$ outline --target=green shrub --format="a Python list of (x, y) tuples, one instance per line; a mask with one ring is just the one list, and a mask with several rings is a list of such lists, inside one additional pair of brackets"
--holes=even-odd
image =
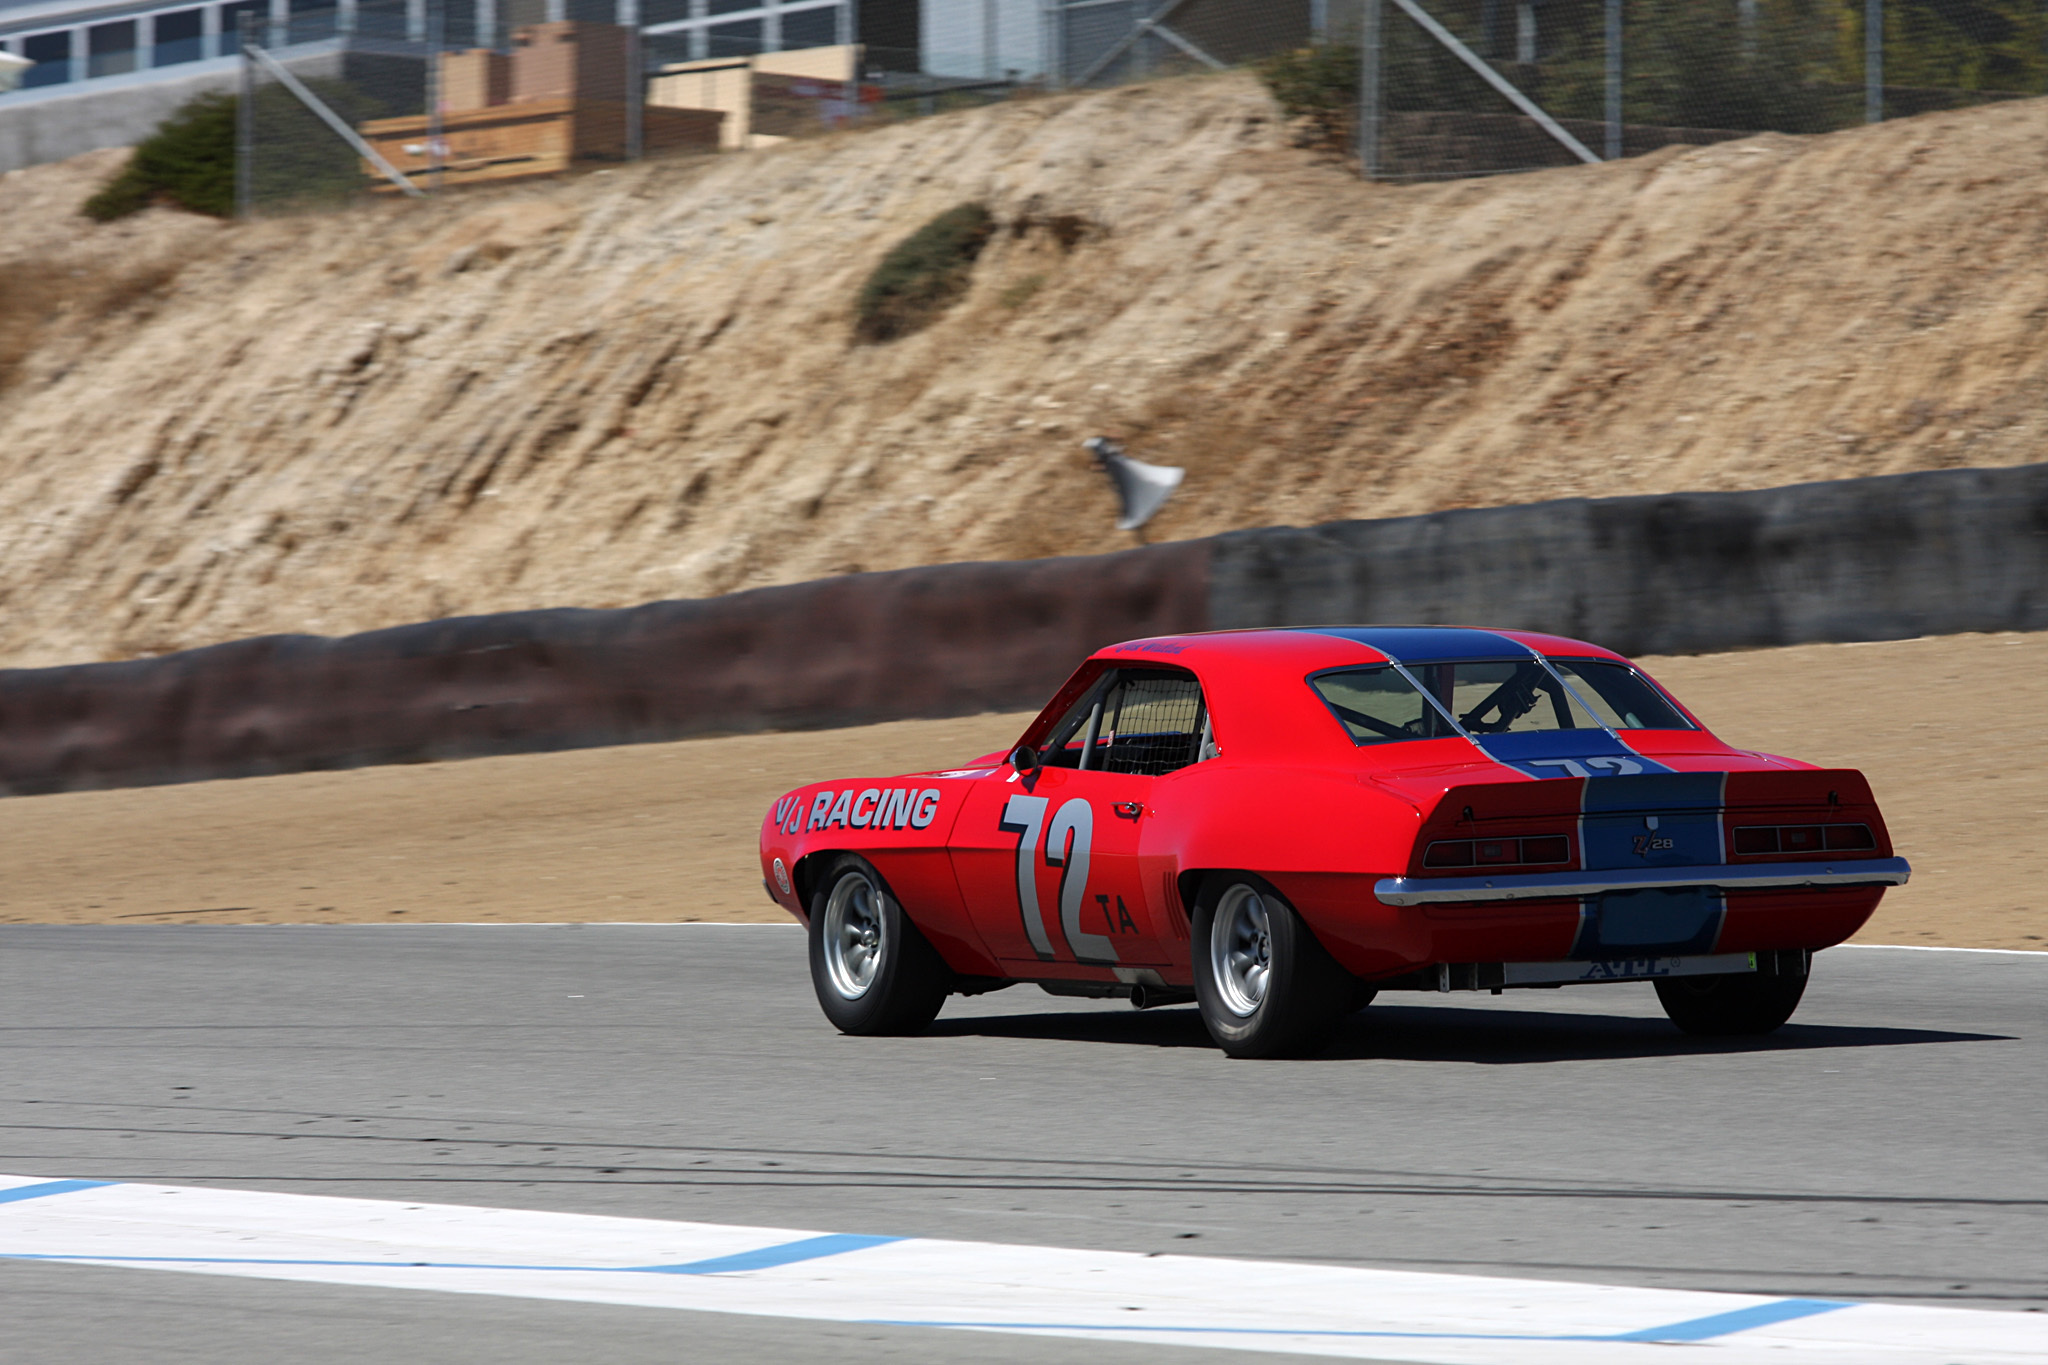
[(994, 230), (994, 220), (984, 205), (970, 203), (951, 209), (928, 222), (887, 254), (864, 284), (856, 304), (856, 338), (862, 342), (879, 343), (906, 336), (924, 328), (968, 290), (974, 263)]
[(1342, 148), (1350, 142), (1359, 95), (1361, 57), (1359, 48), (1341, 44), (1321, 43), (1312, 46), (1278, 53), (1258, 63), (1255, 69), (1288, 119), (1305, 121), (1306, 143)]
[[(225, 219), (235, 213), (235, 171), (238, 98), (218, 92), (199, 95), (181, 106), (135, 149), (126, 167), (82, 205), (84, 215), (102, 222), (124, 217), (160, 202)], [(356, 153), (281, 83), (263, 86), (255, 96), (255, 123), (260, 132), (252, 167), (254, 200), (265, 207), (306, 207), (341, 202), (360, 192), (369, 182)], [(384, 115), (383, 105), (357, 88), (337, 80), (307, 79), (305, 85), (341, 118), (353, 124)]]
[(204, 93), (186, 102), (136, 147), (124, 169), (82, 205), (85, 216), (104, 222), (136, 213), (161, 199), (193, 212), (228, 218), (234, 212), (235, 97), (220, 93)]

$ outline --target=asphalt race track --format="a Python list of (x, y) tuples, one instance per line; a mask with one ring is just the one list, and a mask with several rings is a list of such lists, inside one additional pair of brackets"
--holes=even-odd
[[(1323, 1059), (1233, 1063), (1209, 1047), (1194, 1012), (1056, 1000), (1028, 987), (952, 1003), (928, 1037), (858, 1041), (831, 1033), (811, 1000), (799, 932), (782, 926), (587, 926), (212, 928), (9, 927), (0, 936), (0, 1170), (19, 1177), (95, 1179), (996, 1242), (2037, 1312), (2048, 1349), (2048, 955), (1843, 948), (1822, 956), (1804, 1009), (1780, 1035), (1752, 1044), (1702, 1044), (1678, 1036), (1639, 985), (1483, 996), (1383, 996)], [(1193, 1350), (0, 1260), (6, 1362), (560, 1362), (1212, 1359)]]

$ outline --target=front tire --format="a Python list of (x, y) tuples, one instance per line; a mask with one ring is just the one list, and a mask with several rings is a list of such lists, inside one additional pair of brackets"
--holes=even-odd
[(1345, 1017), (1357, 1007), (1358, 983), (1328, 953), (1292, 908), (1267, 883), (1243, 873), (1210, 877), (1198, 897), (1192, 924), (1196, 992), (1200, 1012), (1213, 1040), (1231, 1057), (1258, 1058), (1312, 1055), (1325, 1049)]
[(1671, 1021), (1685, 1033), (1705, 1037), (1765, 1036), (1782, 1026), (1796, 1010), (1808, 982), (1807, 974), (1744, 974), (1718, 976), (1666, 978), (1654, 982), (1659, 1000)]
[(938, 1014), (953, 984), (953, 973), (908, 917), (871, 864), (854, 855), (840, 855), (826, 869), (810, 902), (809, 957), (814, 989), (824, 1014), (842, 1032), (855, 1035), (911, 1034), (923, 1031)]

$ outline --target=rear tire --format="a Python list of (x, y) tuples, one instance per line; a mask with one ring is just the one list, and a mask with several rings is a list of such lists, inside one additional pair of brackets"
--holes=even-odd
[(1231, 1057), (1262, 1058), (1314, 1055), (1326, 1048), (1345, 1017), (1358, 1007), (1359, 982), (1330, 956), (1303, 921), (1269, 884), (1247, 874), (1233, 873), (1209, 877), (1197, 899), (1192, 926), (1195, 986), (1200, 1013), (1214, 1042)]
[(1761, 1036), (1775, 1031), (1791, 1017), (1800, 1002), (1808, 980), (1808, 975), (1746, 973), (1718, 976), (1668, 978), (1655, 981), (1656, 992), (1669, 1019), (1685, 1033), (1705, 1037)]
[(841, 1032), (856, 1035), (912, 1034), (924, 1030), (939, 1012), (953, 984), (953, 972), (912, 923), (873, 866), (855, 855), (841, 855), (828, 865), (810, 902), (809, 959), (815, 991), (824, 1014)]

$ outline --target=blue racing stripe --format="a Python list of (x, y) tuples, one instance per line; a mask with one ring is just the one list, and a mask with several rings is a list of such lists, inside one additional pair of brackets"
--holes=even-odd
[(69, 1193), (86, 1189), (102, 1187), (115, 1182), (73, 1179), (66, 1179), (39, 1183), (0, 1190), (0, 1204)]
[(1698, 1342), (1787, 1321), (1791, 1321), (1856, 1306), (1847, 1302), (1804, 1299), (1788, 1299), (1612, 1337), (1606, 1340), (1657, 1343)]
[(1657, 773), (1586, 784), (1582, 799), (1582, 865), (1588, 869), (1703, 866), (1724, 864), (1720, 813), (1725, 773)]
[[(1721, 805), (1725, 772), (1677, 773), (1667, 769), (1660, 773), (1647, 773), (1631, 781), (1588, 786), (1582, 808), (1588, 812), (1637, 812), (1645, 810), (1673, 811), (1687, 808), (1717, 813)], [(1721, 861), (1717, 851), (1712, 861)]]
[(1361, 643), (1402, 664), (1454, 660), (1528, 659), (1532, 653), (1529, 647), (1492, 632), (1460, 627), (1301, 627), (1306, 633), (1317, 633)]
[[(1582, 866), (1588, 870), (1713, 866), (1724, 863), (1720, 815), (1726, 774), (1663, 772), (1586, 782), (1583, 792), (1580, 843)], [(1586, 898), (1581, 905), (1581, 922), (1570, 955), (1573, 960), (1599, 960), (1647, 955), (1673, 956), (1714, 952), (1726, 917), (1725, 897), (1707, 887), (1607, 893)]]
[(1580, 729), (1527, 731), (1474, 735), (1474, 741), (1492, 760), (1540, 778), (1584, 777), (1607, 778), (1618, 776), (1670, 774), (1672, 770), (1634, 751), (1606, 729)]
[(1576, 961), (1607, 961), (1713, 953), (1727, 914), (1724, 896), (1708, 888), (1696, 887), (1601, 893), (1581, 899), (1580, 922), (1569, 957)]
[(733, 1255), (674, 1265), (631, 1267), (639, 1271), (670, 1274), (703, 1275), (752, 1271), (837, 1255), (903, 1240), (897, 1237), (838, 1234), (819, 1236)]

